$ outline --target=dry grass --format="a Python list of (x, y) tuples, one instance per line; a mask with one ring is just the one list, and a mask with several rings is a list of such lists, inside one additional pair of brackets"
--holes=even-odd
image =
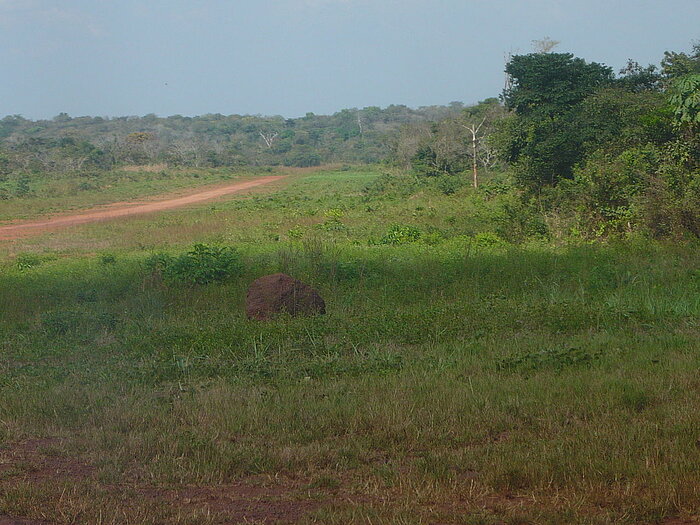
[(137, 172), (154, 173), (158, 173), (168, 169), (167, 164), (163, 163), (158, 164), (142, 165), (130, 165), (119, 167), (122, 171), (135, 173)]

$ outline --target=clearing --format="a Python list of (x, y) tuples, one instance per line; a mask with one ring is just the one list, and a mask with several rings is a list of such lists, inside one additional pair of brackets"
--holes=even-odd
[[(602, 243), (514, 242), (503, 229), (503, 217), (513, 202), (509, 193), (464, 187), (449, 195), (430, 180), (421, 183), (367, 166), (298, 173), (253, 194), (121, 220), (93, 223), (0, 244), (0, 525), (117, 524), (215, 525), (219, 524), (440, 525), (680, 525), (700, 522), (700, 460), (700, 245), (633, 238)], [(244, 301), (248, 285), (259, 276), (282, 271), (317, 288), (327, 303), (325, 316), (256, 322), (245, 318)], [(203, 285), (170, 280), (152, 269), (154, 259), (181, 258), (196, 244), (234, 247), (241, 265), (225, 281)]]
[(24, 236), (41, 233), (49, 230), (116, 218), (167, 210), (211, 200), (273, 182), (281, 179), (286, 176), (266, 176), (249, 181), (230, 184), (180, 197), (145, 203), (117, 203), (102, 208), (89, 210), (85, 212), (35, 221), (25, 221), (4, 226), (0, 226), (0, 240), (12, 240)]

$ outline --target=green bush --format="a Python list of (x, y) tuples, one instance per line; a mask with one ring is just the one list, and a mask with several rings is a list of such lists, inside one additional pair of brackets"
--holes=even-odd
[(302, 148), (294, 151), (285, 159), (284, 163), (286, 166), (299, 167), (308, 167), (319, 166), (322, 162), (322, 158), (314, 151), (308, 148)]
[(30, 253), (22, 253), (17, 255), (16, 262), (17, 266), (20, 271), (28, 270), (36, 267), (42, 264), (43, 260), (39, 255)]
[(500, 214), (496, 218), (496, 231), (499, 236), (509, 242), (516, 243), (522, 242), (530, 238), (543, 238), (547, 236), (549, 232), (547, 225), (544, 220), (544, 216), (538, 208), (536, 201), (526, 201), (522, 200), (517, 196), (513, 196), (504, 200), (501, 206)]
[(445, 175), (438, 177), (437, 184), (438, 189), (445, 195), (452, 195), (465, 185), (465, 181), (464, 177), (449, 175)]
[(146, 266), (151, 272), (161, 274), (167, 281), (201, 285), (215, 282), (221, 282), (239, 273), (242, 269), (240, 254), (232, 247), (202, 244), (193, 245), (191, 250), (179, 256), (174, 257), (161, 253), (154, 254), (146, 260)]
[(390, 245), (403, 245), (417, 242), (421, 236), (421, 231), (416, 227), (408, 225), (400, 225), (396, 224), (391, 226), (386, 234), (380, 239), (379, 244)]
[(397, 197), (410, 195), (416, 192), (421, 185), (415, 177), (400, 176), (384, 173), (365, 186), (362, 191), (365, 201), (374, 197), (391, 195)]
[(146, 269), (150, 272), (154, 274), (164, 274), (167, 268), (171, 265), (174, 258), (167, 254), (160, 252), (151, 255), (146, 259), (145, 264)]
[(473, 241), (476, 246), (481, 247), (485, 247), (502, 246), (508, 244), (503, 239), (496, 234), (491, 232), (483, 232), (477, 234), (473, 237)]
[(100, 255), (99, 260), (100, 265), (104, 266), (108, 266), (115, 265), (117, 260), (115, 255), (110, 253), (105, 253)]

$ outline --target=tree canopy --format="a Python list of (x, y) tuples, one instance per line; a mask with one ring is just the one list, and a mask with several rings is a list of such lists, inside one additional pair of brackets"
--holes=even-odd
[(537, 115), (554, 117), (568, 111), (597, 89), (613, 81), (614, 76), (611, 68), (594, 62), (589, 63), (569, 53), (533, 53), (526, 55), (515, 55), (506, 66), (506, 72), (512, 79), (512, 87), (504, 92), (503, 97), (507, 108), (513, 110), (520, 115)]

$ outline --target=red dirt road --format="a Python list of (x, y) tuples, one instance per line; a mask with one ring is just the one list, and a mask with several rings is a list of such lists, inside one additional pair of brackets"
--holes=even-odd
[(98, 208), (71, 215), (57, 216), (40, 220), (20, 222), (0, 226), (0, 241), (16, 239), (45, 232), (51, 230), (87, 223), (140, 214), (162, 211), (202, 202), (242, 191), (279, 180), (286, 176), (266, 176), (249, 181), (232, 184), (180, 197), (146, 203), (136, 204), (124, 203), (102, 208)]

